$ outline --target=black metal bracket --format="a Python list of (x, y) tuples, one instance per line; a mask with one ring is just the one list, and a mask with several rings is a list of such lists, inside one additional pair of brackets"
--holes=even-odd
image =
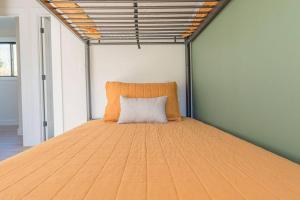
[(219, 3), (213, 10), (205, 19), (200, 25), (197, 29), (186, 41), (186, 43), (190, 43), (191, 42), (196, 38), (197, 38), (199, 34), (203, 32), (206, 28), (215, 18), (228, 4), (231, 0), (223, 0), (219, 2)]
[(138, 49), (141, 49), (139, 35), (139, 28), (138, 13), (138, 4), (137, 0), (134, 0), (133, 6), (134, 4), (134, 18), (135, 24), (136, 38)]

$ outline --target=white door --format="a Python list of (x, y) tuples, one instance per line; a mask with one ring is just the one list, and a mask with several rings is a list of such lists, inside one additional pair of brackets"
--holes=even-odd
[(53, 89), (52, 78), (51, 45), (51, 18), (49, 17), (41, 17), (41, 22), (40, 20), (41, 26), (40, 36), (41, 40), (41, 70), (42, 88), (41, 86), (42, 92), (42, 96), (43, 102), (42, 106), (43, 114), (43, 139), (44, 141), (54, 137), (54, 126), (53, 103)]

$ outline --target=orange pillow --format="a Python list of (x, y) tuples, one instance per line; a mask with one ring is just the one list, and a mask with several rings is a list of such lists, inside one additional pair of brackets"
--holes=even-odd
[(107, 103), (105, 111), (104, 120), (107, 121), (118, 121), (120, 113), (120, 96), (126, 96), (130, 98), (150, 98), (162, 96), (168, 96), (166, 107), (166, 113), (169, 120), (181, 120), (181, 117), (179, 107), (177, 92), (177, 86), (176, 82), (164, 83), (133, 83), (111, 82), (106, 82), (106, 89)]

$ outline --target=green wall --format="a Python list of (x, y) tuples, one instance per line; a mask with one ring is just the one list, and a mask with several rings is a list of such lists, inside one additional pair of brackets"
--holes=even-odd
[(300, 0), (233, 0), (199, 37), (192, 43), (193, 97), (194, 116), (198, 119), (215, 126), (290, 159), (300, 163), (300, 10)]

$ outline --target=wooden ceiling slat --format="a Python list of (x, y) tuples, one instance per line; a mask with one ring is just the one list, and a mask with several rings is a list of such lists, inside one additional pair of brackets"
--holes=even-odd
[[(175, 40), (182, 38), (188, 41), (196, 36), (194, 35), (202, 31), (206, 26), (230, 0), (100, 0), (37, 0), (43, 5), (63, 23), (79, 37), (83, 40), (89, 41), (109, 39), (113, 40), (117, 34), (121, 40), (126, 42), (131, 32), (139, 44), (140, 35), (152, 35), (167, 36), (162, 38), (174, 38), (174, 44), (179, 42)], [(136, 30), (138, 26), (138, 31)]]

